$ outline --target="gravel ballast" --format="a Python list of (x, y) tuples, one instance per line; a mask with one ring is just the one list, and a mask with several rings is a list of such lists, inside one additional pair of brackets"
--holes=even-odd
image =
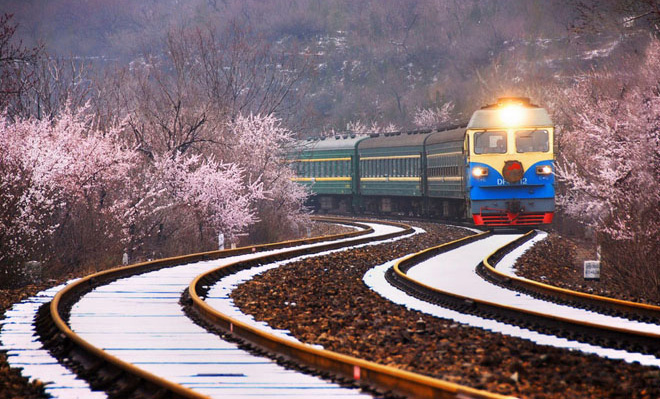
[[(38, 399), (50, 397), (44, 392), (43, 382), (36, 380), (31, 382), (20, 374), (20, 370), (15, 368), (11, 368), (7, 362), (6, 352), (0, 351), (0, 399)], [(49, 287), (48, 283), (39, 285), (31, 285), (18, 289), (8, 289), (0, 290), (0, 319), (4, 319), (4, 315), (5, 311), (11, 308), (13, 304), (28, 298)]]
[(528, 398), (563, 398), (570, 397), (593, 398), (657, 398), (660, 394), (660, 370), (552, 347), (537, 345), (528, 341), (462, 325), (449, 320), (439, 319), (393, 304), (370, 290), (362, 281), (364, 274), (372, 267), (396, 258), (467, 235), (465, 230), (431, 224), (422, 224), (427, 233), (392, 243), (362, 248), (292, 263), (267, 272), (239, 286), (232, 294), (235, 303), (244, 311), (278, 329), (286, 329), (303, 342), (320, 345), (330, 350), (489, 391)]
[[(299, 262), (268, 272), (241, 286), (234, 292), (234, 300), (245, 311), (277, 328), (288, 329), (302, 341), (322, 345), (328, 349), (478, 388), (528, 398), (660, 398), (660, 370), (534, 344), (527, 341), (464, 326), (449, 320), (438, 319), (394, 305), (368, 289), (362, 281), (363, 274), (373, 266), (415, 251), (470, 234), (464, 230), (431, 224), (422, 224), (428, 233), (396, 242)], [(518, 272), (531, 278), (544, 276), (546, 282), (578, 288), (583, 285), (575, 275), (564, 271), (565, 247), (555, 244), (535, 247), (520, 259)], [(40, 381), (30, 383), (7, 364), (5, 355), (0, 351), (0, 398), (18, 398), (33, 399), (46, 397)], [(14, 290), (0, 290), (0, 316), (15, 303), (60, 282), (54, 280), (45, 284)], [(337, 233), (345, 229), (324, 227), (322, 233)], [(590, 283), (585, 290), (595, 290), (597, 284)]]

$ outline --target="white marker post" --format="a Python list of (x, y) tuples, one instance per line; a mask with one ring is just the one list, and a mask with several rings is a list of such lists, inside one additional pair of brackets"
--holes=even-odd
[(584, 261), (584, 279), (589, 280), (600, 281), (600, 260), (591, 260), (589, 261)]
[(220, 250), (224, 250), (225, 248), (225, 237), (223, 233), (221, 231), (218, 236), (218, 249)]

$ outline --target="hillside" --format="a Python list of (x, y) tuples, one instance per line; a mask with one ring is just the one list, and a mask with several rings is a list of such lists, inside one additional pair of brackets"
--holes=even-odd
[[(543, 102), (547, 85), (569, 81), (585, 71), (616, 64), (623, 55), (643, 52), (647, 36), (634, 34), (641, 25), (610, 27), (603, 24), (608, 15), (596, 20), (585, 17), (585, 2), (472, 1), (456, 2), (423, 0), (417, 1), (304, 1), (300, 0), (252, 1), (152, 1), (146, 2), (89, 0), (82, 3), (72, 1), (10, 0), (5, 2), (8, 11), (14, 12), (20, 35), (27, 45), (42, 40), (49, 54), (86, 60), (102, 68), (128, 65), (146, 53), (156, 54), (165, 51), (167, 32), (178, 29), (188, 32), (210, 29), (226, 32), (237, 26), (254, 42), (263, 43), (270, 53), (298, 58), (298, 64), (308, 63), (310, 68), (297, 81), (293, 91), (301, 101), (290, 107), (296, 127), (314, 135), (322, 130), (345, 130), (348, 122), (355, 121), (382, 126), (392, 123), (400, 128), (409, 128), (416, 109), (438, 107), (451, 100), (455, 105), (456, 117), (470, 113), (475, 107), (502, 95), (526, 95)], [(586, 25), (601, 29), (585, 29)]]

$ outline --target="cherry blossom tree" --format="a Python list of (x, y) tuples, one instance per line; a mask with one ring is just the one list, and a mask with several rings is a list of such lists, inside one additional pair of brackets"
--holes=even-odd
[(357, 134), (380, 133), (388, 133), (401, 131), (401, 129), (396, 125), (392, 123), (388, 123), (387, 125), (381, 125), (375, 121), (370, 124), (365, 123), (360, 120), (347, 122), (346, 131)]
[(168, 240), (186, 240), (192, 243), (200, 242), (202, 246), (176, 247), (175, 251), (194, 251), (214, 249), (212, 245), (219, 232), (223, 232), (229, 239), (245, 230), (256, 221), (254, 202), (263, 197), (263, 189), (259, 181), (246, 185), (243, 181), (243, 171), (235, 164), (222, 164), (210, 159), (205, 159), (199, 155), (173, 155), (156, 155), (154, 161), (145, 163), (130, 197), (132, 205), (126, 209), (125, 217), (129, 240), (127, 246), (130, 252), (152, 250), (157, 255), (167, 254), (163, 245), (167, 245)]
[[(247, 233), (247, 225), (253, 226), (250, 230), (251, 238), (262, 240), (274, 239), (308, 220), (302, 210), (305, 193), (289, 180), (293, 176), (283, 160), (285, 148), (292, 140), (292, 133), (281, 126), (281, 122), (273, 116), (245, 116), (222, 111), (224, 107), (216, 102), (218, 98), (209, 98), (200, 82), (193, 78), (193, 70), (188, 69), (192, 55), (176, 41), (171, 40), (169, 62), (152, 57), (146, 66), (136, 68), (134, 77), (117, 77), (113, 94), (118, 101), (118, 113), (127, 115), (126, 141), (143, 155), (145, 175), (134, 177), (142, 183), (132, 192), (141, 194), (135, 196), (136, 212), (128, 228), (131, 238), (129, 252), (167, 253), (200, 250), (195, 247), (175, 248), (167, 242), (187, 242), (176, 238), (187, 234), (204, 242), (202, 248), (209, 249), (214, 237), (221, 232), (231, 240), (238, 234)], [(237, 198), (249, 200), (244, 204), (236, 204), (236, 212), (249, 212), (252, 216), (248, 223), (232, 222), (229, 211), (201, 212), (198, 206), (171, 212), (180, 199), (169, 191), (151, 189), (161, 185), (158, 179), (165, 179), (166, 171), (173, 172), (184, 168), (191, 174), (199, 168), (213, 171), (213, 176), (231, 173), (225, 177), (242, 188), (236, 190)], [(203, 222), (201, 216), (214, 217), (227, 219), (225, 224), (210, 220)], [(176, 168), (162, 160), (184, 163)], [(150, 206), (156, 207), (156, 212), (147, 212)], [(233, 178), (239, 173), (241, 177), (238, 181)], [(194, 181), (190, 180), (185, 184), (192, 185)]]
[(436, 127), (452, 120), (451, 115), (455, 105), (451, 102), (448, 102), (440, 107), (421, 109), (417, 109), (413, 117), (413, 123), (419, 127)]
[(144, 64), (135, 65), (130, 68), (117, 71), (110, 82), (106, 82), (103, 92), (113, 100), (102, 98), (98, 99), (102, 115), (125, 114), (130, 136), (126, 138), (140, 151), (152, 159), (160, 154), (168, 153), (171, 157), (176, 153), (182, 154), (192, 149), (200, 150), (207, 144), (214, 141), (214, 134), (218, 112), (209, 101), (204, 101), (197, 85), (193, 80), (193, 71), (187, 65), (193, 62), (185, 53), (186, 48), (171, 48), (165, 58), (149, 55), (144, 56)]
[[(294, 136), (274, 114), (295, 106), (300, 80), (310, 65), (298, 52), (278, 53), (261, 38), (233, 24), (226, 33), (208, 29), (171, 31), (165, 39), (164, 51), (145, 56), (101, 82), (95, 82), (84, 65), (48, 59), (10, 45), (14, 30), (6, 16), (0, 23), (6, 30), (0, 33), (0, 54), (34, 57), (29, 69), (21, 69), (18, 78), (30, 71), (35, 80), (18, 96), (28, 103), (25, 113), (5, 111), (1, 121), (0, 197), (3, 207), (0, 211), (0, 270), (12, 270), (30, 258), (65, 266), (66, 271), (104, 259), (105, 264), (120, 260), (122, 251), (128, 251), (133, 259), (212, 249), (220, 232), (230, 240), (249, 232), (252, 240), (271, 240), (310, 221), (302, 205), (308, 193), (290, 180), (295, 175), (283, 158)], [(10, 104), (4, 92), (1, 106)], [(252, 111), (264, 114), (243, 116)]]
[(286, 153), (293, 143), (293, 133), (284, 127), (279, 119), (271, 115), (239, 115), (232, 121), (227, 122), (227, 134), (232, 138), (227, 149), (223, 152), (223, 156), (244, 168), (245, 184), (249, 187), (259, 183), (263, 191), (263, 197), (257, 198), (256, 209), (260, 223), (254, 225), (250, 232), (252, 238), (266, 241), (282, 237), (283, 233), (299, 229), (301, 225), (308, 223), (309, 219), (303, 205), (307, 197), (305, 190), (290, 179), (296, 175), (286, 161)]
[[(305, 221), (296, 219), (294, 209), (300, 210), (305, 193), (290, 181), (292, 173), (278, 157), (284, 144), (290, 141), (289, 132), (279, 127), (275, 119), (240, 118), (240, 127), (236, 127), (240, 142), (236, 149), (235, 161), (229, 164), (216, 161), (213, 155), (166, 152), (149, 157), (127, 144), (122, 123), (102, 131), (95, 127), (92, 116), (86, 108), (75, 110), (68, 108), (53, 120), (21, 119), (13, 122), (4, 114), (0, 119), (0, 145), (4, 152), (0, 160), (0, 271), (6, 284), (17, 281), (23, 261), (34, 259), (58, 265), (68, 270), (98, 262), (99, 258), (120, 259), (123, 251), (128, 250), (133, 258), (213, 249), (218, 233), (222, 232), (230, 239), (245, 231), (257, 221), (260, 201), (280, 208), (294, 221)], [(238, 161), (251, 167), (249, 173)], [(182, 240), (190, 244), (178, 245)]]
[[(67, 109), (54, 120), (23, 119), (12, 122), (6, 114), (0, 117), (0, 145), (3, 149), (3, 155), (0, 161), (0, 201), (3, 205), (0, 215), (0, 270), (9, 273), (25, 260), (32, 258), (46, 261), (61, 257), (68, 249), (54, 244), (74, 228), (80, 228), (83, 223), (93, 223), (95, 233), (110, 240), (119, 240), (121, 237), (112, 237), (112, 226), (117, 219), (122, 203), (121, 189), (123, 185), (122, 178), (130, 167), (133, 157), (132, 153), (121, 146), (116, 128), (102, 133), (91, 127), (91, 119), (82, 111)], [(93, 221), (87, 217), (92, 215), (101, 220)]]
[[(556, 105), (561, 123), (560, 156), (557, 168), (557, 175), (563, 186), (557, 201), (565, 213), (595, 227), (603, 247), (603, 257), (614, 267), (613, 272), (619, 276), (618, 280), (630, 283), (627, 288), (647, 297), (660, 299), (660, 268), (658, 264), (660, 235), (660, 116), (660, 97), (658, 89), (658, 78), (660, 71), (660, 43), (656, 40), (649, 46), (641, 67), (630, 66), (613, 72), (592, 72), (561, 93), (562, 102)], [(638, 284), (639, 278), (644, 278), (648, 283)]]

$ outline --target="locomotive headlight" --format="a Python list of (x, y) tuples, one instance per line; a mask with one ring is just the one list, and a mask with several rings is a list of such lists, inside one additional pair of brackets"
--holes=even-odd
[(480, 178), (487, 177), (488, 175), (488, 168), (479, 166), (476, 166), (472, 168), (472, 175), (476, 178)]
[(499, 115), (502, 122), (507, 126), (517, 126), (521, 124), (523, 118), (524, 110), (522, 106), (518, 104), (510, 104), (503, 107), (499, 110)]
[(539, 175), (545, 175), (543, 176), (551, 175), (552, 173), (552, 167), (549, 165), (540, 165), (536, 167), (536, 173)]

